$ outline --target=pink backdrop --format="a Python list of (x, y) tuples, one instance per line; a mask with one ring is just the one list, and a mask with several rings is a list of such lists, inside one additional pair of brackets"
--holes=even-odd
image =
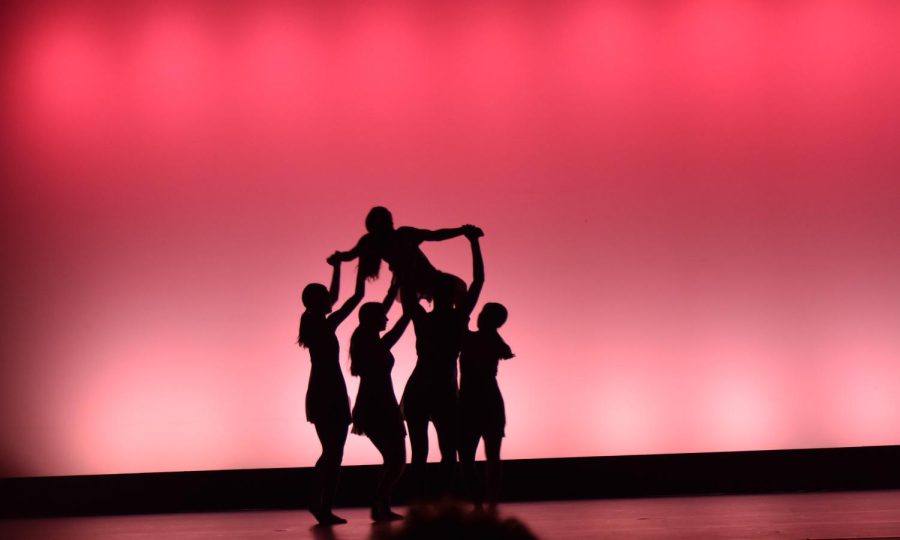
[[(500, 367), (509, 418), (504, 457), (526, 458), (900, 444), (900, 36), (900, 3), (891, 1), (486, 3), (174, 2), (36, 2), (3, 12), (3, 163), (2, 366), (0, 370), (0, 474), (24, 476), (236, 468), (310, 466), (318, 455), (317, 439), (302, 413), (309, 357), (294, 344), (303, 285), (329, 279), (325, 256), (359, 238), (366, 210), (375, 203), (390, 207), (398, 223), (434, 228), (471, 222), (484, 227), (487, 280), (482, 299), (507, 303), (511, 316), (503, 332), (518, 357)], [(425, 247), (437, 267), (470, 277), (467, 245), (459, 240)], [(414, 361), (412, 333), (398, 344), (394, 386), (401, 391)], [(366, 439), (350, 435), (345, 464), (376, 463), (378, 455)], [(357, 388), (346, 369), (346, 349), (355, 314), (339, 335), (351, 397)], [(369, 287), (368, 298), (381, 298), (384, 280)]]

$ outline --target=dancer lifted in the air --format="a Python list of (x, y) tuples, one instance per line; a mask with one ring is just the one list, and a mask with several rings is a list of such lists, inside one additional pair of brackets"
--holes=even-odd
[(365, 221), (367, 232), (351, 250), (344, 252), (337, 252), (329, 258), (329, 262), (337, 261), (349, 261), (359, 257), (359, 273), (370, 279), (378, 277), (382, 260), (386, 261), (393, 274), (393, 282), (400, 286), (401, 296), (405, 292), (414, 292), (417, 298), (434, 299), (438, 288), (443, 287), (450, 289), (450, 294), (456, 296), (464, 294), (465, 284), (459, 277), (436, 270), (419, 247), (423, 241), (442, 241), (461, 236), (479, 236), (483, 234), (479, 228), (470, 225), (449, 229), (430, 230), (405, 227), (394, 228), (393, 219), (389, 210), (381, 206), (370, 209)]

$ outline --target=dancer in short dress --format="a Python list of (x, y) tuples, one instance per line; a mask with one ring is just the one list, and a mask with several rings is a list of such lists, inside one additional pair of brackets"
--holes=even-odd
[(410, 470), (416, 495), (420, 497), (425, 496), (425, 465), (428, 453), (428, 421), (432, 422), (436, 429), (441, 455), (442, 491), (447, 492), (451, 489), (455, 478), (457, 458), (457, 401), (458, 397), (457, 374), (457, 359), (470, 316), (480, 294), (484, 280), (484, 268), (479, 241), (482, 231), (476, 227), (470, 227), (466, 233), (471, 245), (473, 261), (473, 283), (461, 296), (452, 295), (452, 276), (444, 274), (437, 279), (444, 282), (435, 289), (434, 306), (430, 312), (425, 311), (412, 289), (400, 290), (405, 312), (410, 313), (416, 334), (417, 362), (404, 390), (401, 406), (408, 427), (412, 452)]
[(394, 359), (391, 349), (398, 341), (409, 324), (410, 317), (405, 313), (386, 334), (380, 335), (387, 327), (387, 313), (397, 292), (391, 289), (383, 303), (371, 302), (363, 304), (359, 312), (359, 325), (352, 335), (350, 344), (351, 374), (361, 379), (352, 413), (352, 432), (369, 438), (381, 454), (384, 462), (371, 511), (371, 518), (377, 522), (396, 520), (403, 517), (391, 510), (391, 493), (404, 468), (406, 459), (406, 432), (398, 403), (394, 391), (391, 375)]
[(302, 299), (305, 309), (300, 320), (298, 344), (309, 350), (311, 369), (306, 399), (306, 415), (309, 422), (314, 424), (323, 451), (315, 464), (315, 477), (310, 511), (321, 524), (330, 525), (347, 522), (334, 514), (332, 510), (348, 429), (351, 419), (347, 390), (339, 361), (339, 345), (335, 330), (359, 304), (364, 296), (364, 277), (358, 273), (354, 294), (336, 311), (332, 312), (332, 307), (338, 298), (340, 281), (340, 261), (332, 255), (329, 259), (333, 267), (332, 279), (330, 289), (319, 283), (308, 284), (303, 290)]
[(496, 511), (500, 487), (500, 449), (506, 422), (504, 402), (496, 379), (499, 361), (514, 358), (510, 348), (497, 331), (506, 321), (508, 314), (505, 307), (498, 303), (486, 303), (477, 320), (478, 332), (468, 331), (463, 341), (459, 362), (460, 370), (459, 412), (460, 416), (460, 446), (459, 451), (465, 485), (478, 509), (482, 507), (482, 491), (475, 473), (475, 455), (479, 440), (483, 438), (487, 462), (486, 467), (487, 500), (490, 510)]

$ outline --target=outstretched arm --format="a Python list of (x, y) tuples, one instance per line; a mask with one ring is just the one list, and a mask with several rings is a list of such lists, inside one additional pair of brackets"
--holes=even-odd
[(443, 241), (464, 235), (464, 231), (462, 227), (456, 228), (449, 228), (434, 230), (429, 230), (425, 229), (421, 230), (422, 236), (422, 240), (427, 241)]
[(360, 245), (362, 242), (362, 238), (355, 246), (346, 252), (336, 251), (330, 256), (327, 259), (327, 263), (332, 264), (342, 262), (348, 262), (358, 257), (360, 253)]
[(355, 291), (353, 295), (345, 301), (343, 305), (337, 310), (333, 312), (327, 317), (327, 321), (335, 327), (341, 324), (359, 304), (364, 296), (365, 282), (364, 276), (358, 272), (357, 274)]
[(411, 319), (407, 313), (404, 313), (391, 329), (382, 338), (382, 343), (389, 349), (395, 345), (406, 329)]
[[(467, 316), (471, 315), (477, 302), (484, 284), (484, 265), (481, 251), (479, 237), (482, 235), (472, 231), (467, 235), (471, 245), (473, 262), (473, 280), (467, 292), (465, 303), (461, 308)], [(481, 230), (476, 228), (480, 234)]]
[(479, 234), (482, 234), (478, 228), (471, 225), (465, 225), (461, 227), (434, 230), (420, 229), (421, 239), (424, 241), (442, 241), (465, 235), (471, 234), (477, 230)]

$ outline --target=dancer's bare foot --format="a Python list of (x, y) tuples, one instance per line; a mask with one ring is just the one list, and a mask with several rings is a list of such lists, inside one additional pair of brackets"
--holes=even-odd
[(341, 524), (346, 524), (347, 520), (338, 516), (331, 512), (329, 512), (328, 517), (329, 521), (330, 519), (330, 524), (334, 525)]
[(373, 507), (371, 510), (371, 517), (373, 521), (377, 523), (394, 521), (401, 520), (405, 517), (400, 514), (396, 513), (390, 510), (390, 508), (380, 508)]
[(336, 515), (331, 511), (316, 507), (310, 507), (310, 511), (318, 522), (319, 524), (328, 526), (342, 524), (346, 524), (347, 520)]

